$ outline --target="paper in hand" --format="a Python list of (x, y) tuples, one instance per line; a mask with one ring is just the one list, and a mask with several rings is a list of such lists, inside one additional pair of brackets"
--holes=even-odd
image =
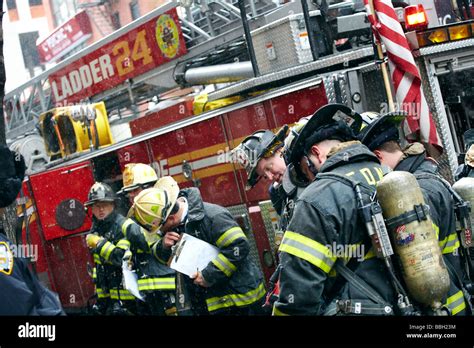
[(210, 261), (216, 258), (219, 253), (219, 249), (213, 245), (187, 234), (183, 234), (179, 243), (175, 247), (170, 264), (170, 268), (187, 275), (191, 277), (193, 275), (198, 271), (201, 271), (206, 268)]
[(124, 283), (124, 288), (129, 291), (132, 295), (141, 300), (144, 301), (144, 299), (140, 293), (138, 289), (138, 283), (137, 281), (138, 277), (136, 273), (128, 269), (128, 263), (125, 259), (122, 264), (122, 268)]

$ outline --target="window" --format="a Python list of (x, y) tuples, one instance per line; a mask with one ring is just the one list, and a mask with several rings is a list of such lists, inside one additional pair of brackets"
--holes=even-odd
[(135, 0), (130, 3), (130, 7), (132, 18), (132, 20), (134, 20), (140, 17), (140, 13), (139, 6), (138, 2)]
[(12, 10), (17, 8), (16, 4), (16, 0), (7, 0), (7, 8), (8, 10)]
[(51, 3), (54, 21), (55, 27), (57, 27), (64, 23), (68, 19), (77, 13), (74, 0), (55, 0), (50, 2)]
[(30, 8), (32, 6), (38, 6), (42, 5), (42, 0), (29, 0), (29, 4)]
[(114, 13), (113, 13), (111, 17), (114, 30), (117, 30), (121, 28), (120, 17), (120, 15), (118, 11)]
[(19, 38), (23, 56), (25, 67), (29, 69), (32, 69), (37, 66), (41, 66), (38, 52), (36, 46), (36, 42), (39, 36), (38, 30), (35, 32), (19, 33)]

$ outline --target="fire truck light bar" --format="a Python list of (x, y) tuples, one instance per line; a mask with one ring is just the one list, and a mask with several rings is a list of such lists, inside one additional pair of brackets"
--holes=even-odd
[(449, 42), (467, 39), (474, 37), (474, 21), (467, 21), (469, 22), (456, 23), (452, 25), (432, 29), (419, 32), (417, 32), (417, 39), (419, 48)]
[(404, 9), (405, 11), (405, 26), (408, 31), (415, 30), (422, 30), (427, 28), (428, 24), (427, 17), (423, 5), (420, 4), (416, 5), (408, 6)]

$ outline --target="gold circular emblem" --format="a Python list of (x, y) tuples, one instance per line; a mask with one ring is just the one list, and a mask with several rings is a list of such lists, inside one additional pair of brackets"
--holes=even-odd
[(178, 28), (174, 20), (171, 16), (165, 14), (160, 16), (157, 20), (156, 25), (156, 39), (159, 47), (164, 56), (168, 58), (174, 58), (178, 52), (179, 44), (179, 35)]

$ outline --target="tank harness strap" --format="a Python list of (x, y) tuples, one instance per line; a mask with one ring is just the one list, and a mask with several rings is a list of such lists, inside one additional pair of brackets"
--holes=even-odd
[(419, 205), (414, 205), (414, 209), (410, 211), (404, 213), (400, 215), (386, 220), (386, 225), (388, 229), (392, 229), (397, 227), (401, 225), (405, 225), (414, 221), (418, 221), (427, 220), (430, 210), (429, 206), (425, 204), (421, 204)]

